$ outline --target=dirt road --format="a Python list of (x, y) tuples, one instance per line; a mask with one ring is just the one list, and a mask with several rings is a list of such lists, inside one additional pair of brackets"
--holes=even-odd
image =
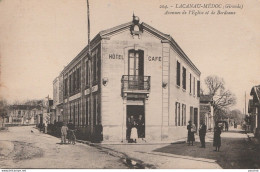
[(9, 127), (8, 131), (0, 132), (0, 167), (3, 168), (70, 168), (113, 168), (111, 169), (120, 168), (128, 168), (124, 164), (120, 158), (109, 155), (107, 153), (90, 146), (84, 144), (78, 143), (75, 145), (61, 145), (59, 139), (49, 135), (41, 133), (36, 129), (30, 126), (24, 127)]

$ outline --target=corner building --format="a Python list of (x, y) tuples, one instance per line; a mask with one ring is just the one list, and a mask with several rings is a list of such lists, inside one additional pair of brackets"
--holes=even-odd
[[(84, 139), (95, 141), (112, 142), (127, 142), (127, 133), (128, 121), (131, 116), (136, 120), (141, 114), (144, 124), (142, 137), (148, 142), (172, 140), (182, 138), (187, 136), (187, 131), (186, 127), (189, 120), (192, 120), (198, 127), (199, 123), (199, 101), (200, 79), (200, 72), (174, 40), (172, 37), (159, 31), (145, 23), (140, 23), (138, 17), (133, 16), (133, 21), (101, 32), (95, 36), (91, 43), (92, 62), (87, 57), (87, 53), (88, 47), (86, 47), (67, 65), (61, 73), (63, 80), (63, 120), (67, 123), (70, 119), (78, 127), (81, 133), (78, 137)], [(91, 107), (89, 82), (90, 74), (89, 63), (91, 62), (93, 87), (92, 86), (93, 103)], [(90, 114), (90, 109), (93, 108), (93, 114)]]

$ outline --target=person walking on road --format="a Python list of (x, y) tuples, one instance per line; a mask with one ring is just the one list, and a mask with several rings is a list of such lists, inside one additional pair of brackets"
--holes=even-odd
[(221, 136), (220, 138), (221, 132), (221, 125), (220, 127), (217, 123), (215, 126), (216, 126), (214, 129), (214, 133), (213, 146), (216, 147), (215, 151), (219, 151), (219, 150), (221, 146)]
[(68, 128), (66, 124), (63, 124), (62, 128), (61, 129), (61, 142), (62, 144), (66, 144), (66, 140), (67, 136)]
[(199, 133), (201, 145), (202, 148), (205, 148), (205, 142), (206, 128), (207, 128), (203, 121), (202, 121), (199, 129)]
[(193, 146), (193, 142), (195, 142), (195, 139), (194, 134), (196, 131), (196, 126), (194, 124), (193, 125), (191, 121), (189, 121), (189, 125), (187, 126), (188, 134), (188, 144), (190, 147), (190, 141), (192, 146)]

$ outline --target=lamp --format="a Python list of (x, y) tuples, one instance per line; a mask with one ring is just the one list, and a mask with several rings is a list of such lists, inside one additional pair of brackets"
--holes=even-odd
[(166, 88), (168, 83), (164, 81), (162, 83), (162, 87), (165, 88)]
[(109, 81), (107, 77), (104, 77), (102, 81), (103, 85), (106, 86), (107, 86), (108, 82)]

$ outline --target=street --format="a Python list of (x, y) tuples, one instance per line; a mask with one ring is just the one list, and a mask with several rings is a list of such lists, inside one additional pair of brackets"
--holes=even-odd
[(119, 158), (108, 155), (108, 154), (97, 149), (84, 144), (78, 143), (75, 145), (60, 145), (60, 139), (46, 134), (41, 133), (36, 129), (30, 126), (26, 127), (9, 127), (8, 129), (9, 131), (0, 132), (0, 167), (3, 168), (97, 168), (101, 169), (106, 168), (128, 168), (121, 161)]
[[(195, 168), (206, 169), (235, 169), (244, 168), (248, 169), (255, 168), (259, 168), (260, 161), (260, 157), (259, 153), (260, 149), (259, 145), (253, 143), (248, 140), (247, 135), (238, 129), (234, 129), (228, 132), (223, 132), (221, 136), (222, 138), (222, 145), (219, 152), (215, 152), (212, 145), (213, 133), (207, 133), (206, 144), (206, 148), (200, 148), (199, 138), (196, 135), (196, 141), (194, 146), (189, 146), (184, 142), (169, 144), (151, 144), (147, 143), (143, 144), (99, 144), (92, 146), (80, 143), (76, 143), (76, 145), (60, 145), (60, 139), (46, 134), (41, 133), (36, 129), (30, 126), (24, 127), (9, 127), (8, 131), (0, 131), (0, 164), (1, 168), (100, 168), (149, 168), (172, 169), (176, 168), (189, 169)], [(137, 162), (140, 166), (134, 167)], [(128, 162), (124, 161), (128, 158)]]

